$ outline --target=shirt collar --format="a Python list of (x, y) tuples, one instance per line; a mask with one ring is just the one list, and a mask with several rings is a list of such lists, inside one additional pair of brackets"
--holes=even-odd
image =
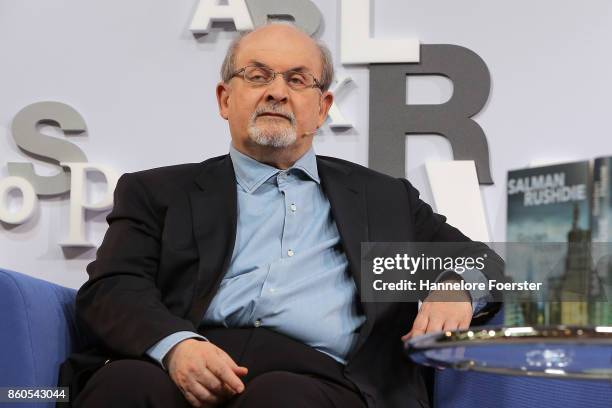
[[(230, 151), (229, 151), (237, 181), (248, 193), (252, 193), (271, 177), (280, 172), (281, 170), (264, 163), (262, 163), (242, 153), (230, 145)], [(289, 169), (284, 171), (288, 172), (293, 169), (299, 169), (315, 182), (320, 184), (316, 160), (316, 156), (312, 147), (308, 151), (297, 160)]]

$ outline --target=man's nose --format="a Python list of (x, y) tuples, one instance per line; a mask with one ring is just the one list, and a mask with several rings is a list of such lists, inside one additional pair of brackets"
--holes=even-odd
[(265, 102), (283, 103), (287, 102), (288, 97), (289, 93), (289, 88), (282, 75), (277, 75), (271, 83), (266, 86)]

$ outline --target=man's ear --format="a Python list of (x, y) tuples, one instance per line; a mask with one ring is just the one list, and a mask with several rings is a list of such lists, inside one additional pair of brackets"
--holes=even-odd
[(322, 94), (320, 101), (319, 119), (318, 123), (318, 127), (322, 126), (326, 119), (329, 111), (334, 101), (334, 97), (332, 93), (327, 91)]
[(220, 116), (226, 120), (228, 120), (229, 114), (229, 104), (230, 92), (231, 90), (228, 84), (224, 82), (218, 82), (216, 89), (216, 94)]

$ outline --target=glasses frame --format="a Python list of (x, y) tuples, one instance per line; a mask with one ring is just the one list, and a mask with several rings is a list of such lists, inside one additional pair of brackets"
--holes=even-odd
[[(232, 73), (231, 78), (236, 76), (240, 77), (245, 81), (250, 84), (259, 85), (269, 85), (275, 80), (277, 75), (281, 75), (288, 87), (294, 90), (299, 91), (307, 89), (315, 88), (322, 92), (322, 88), (321, 84), (314, 75), (308, 72), (304, 72), (292, 70), (290, 70), (283, 72), (279, 72), (275, 71), (270, 68), (265, 66), (255, 65), (248, 65)], [(272, 76), (269, 82), (265, 83), (260, 83), (249, 81), (246, 77), (245, 73), (247, 68), (255, 68), (267, 70), (271, 72)], [(304, 75), (309, 75), (313, 80), (313, 85), (307, 86), (303, 88), (293, 88), (287, 81), (286, 75), (292, 72), (298, 73)]]

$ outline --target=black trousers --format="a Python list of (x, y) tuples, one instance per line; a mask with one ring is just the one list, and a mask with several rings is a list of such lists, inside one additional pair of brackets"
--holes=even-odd
[[(246, 386), (244, 392), (228, 401), (224, 406), (228, 408), (273, 407), (318, 407), (365, 408), (366, 404), (358, 390), (343, 374), (343, 366), (332, 358), (298, 341), (264, 328), (229, 329), (225, 328), (205, 328), (199, 332), (213, 343), (227, 352), (238, 365), (246, 366), (249, 370), (248, 375), (242, 378)], [(143, 359), (123, 359), (109, 362), (94, 374), (73, 404), (76, 408), (118, 407), (149, 408), (184, 408), (191, 407), (169, 376), (157, 363)]]

